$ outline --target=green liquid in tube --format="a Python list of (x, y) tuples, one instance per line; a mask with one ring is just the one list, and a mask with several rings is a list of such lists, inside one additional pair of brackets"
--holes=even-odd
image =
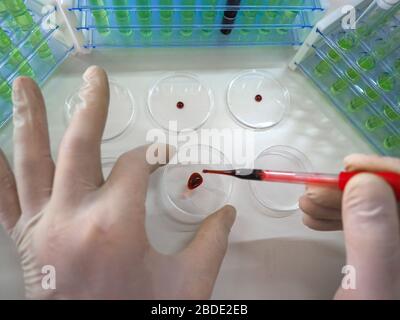
[(379, 96), (379, 95), (376, 90), (370, 87), (367, 87), (364, 91), (368, 98), (369, 98), (373, 101), (374, 101), (378, 100)]
[(31, 32), (29, 39), (29, 41), (34, 48), (40, 45), (38, 49), (38, 53), (40, 58), (45, 59), (54, 60), (53, 54), (45, 39), (44, 39), (39, 26), (37, 26), (27, 8), (25, 4), (22, 0), (4, 0), (7, 7), (10, 12), (14, 18), (18, 26), (24, 31), (29, 31), (34, 28)]
[(327, 54), (330, 59), (334, 62), (339, 62), (341, 59), (341, 57), (337, 51), (333, 49), (330, 49)]
[(400, 74), (400, 58), (397, 58), (397, 60), (395, 60), (394, 65), (394, 69), (396, 72), (396, 73)]
[(384, 126), (385, 124), (384, 120), (377, 116), (371, 116), (366, 120), (365, 125), (366, 129), (370, 131), (373, 131), (380, 128)]
[(354, 97), (350, 102), (348, 106), (349, 111), (351, 112), (355, 112), (359, 111), (364, 108), (367, 104), (367, 102), (364, 98), (360, 97)]
[(245, 27), (240, 29), (240, 34), (244, 36), (246, 36), (251, 32), (251, 28), (248, 27), (253, 26), (256, 20), (256, 12), (254, 11), (243, 11), (243, 13), (242, 20), (244, 25), (248, 26), (247, 28)]
[[(265, 25), (273, 25), (276, 21), (278, 14), (276, 11), (265, 11), (262, 16), (261, 19), (261, 23)], [(267, 35), (271, 33), (272, 30), (271, 27), (264, 27), (266, 28), (261, 28), (259, 31), (259, 33), (263, 35)]]
[(395, 85), (395, 80), (393, 76), (387, 72), (383, 72), (378, 78), (378, 84), (383, 91), (389, 92), (393, 90)]
[(350, 50), (354, 48), (356, 44), (356, 40), (352, 34), (350, 33), (345, 33), (337, 42), (338, 44), (342, 49), (346, 51)]
[(385, 148), (390, 150), (395, 148), (400, 147), (400, 136), (390, 136), (386, 138), (385, 139), (383, 144)]
[[(280, 21), (277, 21), (281, 24), (285, 24), (290, 25), (294, 23), (299, 12), (297, 11), (283, 11), (283, 12), (280, 18)], [(276, 31), (280, 34), (286, 34), (288, 33), (288, 29), (285, 29), (281, 28)]]
[(8, 59), (7, 63), (13, 67), (13, 68), (18, 69), (19, 74), (28, 76), (34, 78), (35, 74), (32, 68), (26, 59), (21, 53), (18, 48), (15, 47), (11, 40), (8, 36), (6, 32), (0, 28), (0, 55), (3, 57), (8, 55)]
[[(110, 34), (110, 30), (109, 27), (110, 25), (107, 11), (104, 9), (98, 8), (100, 9), (92, 9), (92, 15), (95, 21), (95, 23), (98, 33), (103, 36), (106, 36)], [(103, 7), (104, 5), (104, 1), (102, 0), (89, 0), (89, 4), (93, 6), (99, 7)]]
[(321, 76), (330, 72), (331, 71), (331, 67), (329, 63), (324, 60), (321, 60), (317, 65), (314, 70), (314, 72), (317, 76)]
[[(117, 9), (119, 10), (115, 10), (115, 15), (119, 28), (120, 26), (119, 31), (122, 35), (129, 36), (133, 33), (133, 31), (131, 27), (130, 29), (131, 22), (130, 11), (126, 10), (121, 10)], [(113, 5), (117, 7), (125, 7), (129, 5), (128, 0), (113, 0)]]
[[(184, 37), (186, 38), (190, 37), (193, 33), (192, 24), (193, 26), (195, 16), (195, 12), (193, 8), (189, 10), (184, 10), (180, 12), (181, 16), (181, 23), (186, 26), (184, 27), (180, 30), (180, 34)], [(185, 6), (195, 7), (195, 0), (182, 0), (182, 4)]]
[[(216, 16), (216, 11), (204, 11), (201, 13), (202, 19), (202, 21), (204, 25), (210, 25), (210, 26), (215, 24)], [(212, 33), (213, 29), (211, 28), (204, 27), (201, 31), (204, 36), (208, 37)]]
[(346, 74), (351, 81), (354, 82), (358, 81), (360, 77), (360, 76), (356, 70), (352, 68), (351, 68), (346, 71)]
[(12, 91), (12, 89), (10, 85), (4, 78), (0, 78), (0, 98), (4, 100), (5, 101), (11, 101)]
[(384, 109), (384, 113), (387, 118), (391, 121), (396, 121), (400, 120), (400, 113), (395, 110), (390, 106), (389, 105), (385, 105), (383, 109)]
[(368, 54), (365, 54), (357, 60), (357, 63), (361, 69), (362, 68), (365, 71), (369, 71), (374, 69), (376, 65), (376, 62), (373, 56)]
[(332, 85), (330, 89), (333, 94), (337, 94), (340, 93), (346, 89), (348, 85), (346, 81), (343, 79), (337, 79)]

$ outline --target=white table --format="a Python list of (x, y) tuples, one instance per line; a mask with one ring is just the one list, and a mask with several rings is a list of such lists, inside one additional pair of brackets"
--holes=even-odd
[[(82, 72), (93, 63), (105, 68), (111, 77), (129, 88), (135, 97), (138, 114), (133, 128), (114, 142), (103, 144), (103, 157), (116, 157), (123, 152), (145, 143), (146, 131), (153, 127), (146, 110), (146, 99), (149, 88), (165, 73), (180, 71), (188, 71), (196, 74), (212, 88), (215, 99), (215, 109), (212, 118), (206, 123), (205, 128), (240, 128), (228, 114), (225, 97), (228, 84), (235, 75), (246, 69), (265, 70), (275, 75), (289, 89), (291, 97), (291, 109), (284, 122), (269, 130), (256, 133), (256, 154), (272, 145), (291, 145), (304, 152), (311, 161), (316, 171), (337, 172), (342, 169), (342, 158), (348, 154), (355, 152), (372, 152), (368, 145), (344, 122), (318, 90), (299, 72), (292, 72), (285, 67), (295, 52), (293, 48), (229, 48), (205, 49), (151, 49), (96, 51), (90, 55), (70, 57), (48, 81), (44, 88), (48, 113), (53, 154), (56, 158), (56, 151), (65, 128), (63, 109), (65, 100), (80, 84)], [(238, 217), (231, 234), (230, 246), (214, 291), (213, 298), (331, 298), (340, 280), (344, 257), (342, 237), (341, 232), (323, 233), (311, 231), (302, 225), (300, 212), (287, 218), (279, 219), (269, 217), (263, 214), (254, 206), (247, 183), (236, 180), (230, 201), (238, 210)], [(193, 232), (184, 231), (180, 225), (171, 221), (160, 203), (159, 190), (160, 172), (152, 176), (147, 202), (148, 214), (147, 227), (150, 240), (157, 249), (164, 252), (175, 252), (184, 246), (193, 236)], [(16, 252), (4, 233), (0, 230), (0, 298), (16, 298), (24, 296)], [(0, 132), (0, 144), (11, 161), (12, 157), (12, 124)], [(333, 1), (332, 7), (349, 1)]]

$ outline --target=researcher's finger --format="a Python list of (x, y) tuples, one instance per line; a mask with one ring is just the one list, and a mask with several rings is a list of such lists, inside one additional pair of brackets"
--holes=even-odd
[(316, 219), (308, 215), (304, 215), (303, 218), (303, 224), (309, 228), (318, 231), (335, 231), (342, 230), (343, 226), (341, 220), (332, 220)]
[(148, 186), (149, 176), (158, 168), (168, 163), (169, 159), (173, 156), (175, 150), (172, 146), (163, 144), (153, 144), (139, 147), (124, 154), (118, 159), (111, 172), (103, 188), (111, 190), (110, 194), (114, 197), (116, 203), (120, 205), (125, 205), (143, 207), (145, 202)]
[(228, 244), (228, 238), (236, 217), (236, 211), (234, 207), (230, 206), (226, 206), (215, 213), (211, 215), (203, 222), (194, 239), (184, 251), (179, 256), (184, 262), (185, 267), (191, 272), (192, 276), (188, 281), (188, 287), (197, 288), (199, 292), (203, 292), (205, 296), (201, 298), (209, 298), (215, 281), (219, 272), (220, 267), (225, 256)]
[(332, 220), (341, 220), (341, 212), (339, 209), (329, 208), (319, 205), (312, 201), (306, 196), (302, 196), (299, 201), (299, 205), (302, 211), (306, 214), (315, 219)]
[(362, 170), (369, 171), (385, 171), (396, 172), (400, 173), (400, 158), (383, 157), (375, 155), (354, 154), (345, 158), (344, 163), (347, 171), (358, 171)]
[(400, 246), (399, 219), (395, 197), (391, 187), (382, 179), (372, 174), (360, 174), (350, 180), (345, 189), (343, 200), (343, 219), (347, 257), (347, 264), (354, 267), (357, 275), (356, 290), (351, 290), (359, 299), (378, 298), (393, 298), (392, 293), (394, 276), (399, 272), (398, 267), (400, 263)]
[(318, 205), (328, 208), (337, 209), (341, 209), (342, 197), (342, 192), (336, 188), (313, 186), (307, 186), (305, 195), (309, 200)]
[(20, 209), (15, 181), (14, 176), (8, 163), (3, 153), (0, 148), (0, 223), (9, 233), (15, 225), (20, 217), (21, 210)]
[(80, 102), (76, 107), (69, 126), (60, 146), (55, 179), (55, 189), (61, 189), (65, 193), (69, 194), (68, 189), (78, 195), (84, 195), (86, 191), (92, 191), (98, 188), (102, 184), (103, 180), (100, 157), (102, 137), (106, 122), (108, 112), (109, 98), (109, 85), (106, 72), (98, 66), (92, 66), (86, 70), (83, 76), (84, 83), (79, 92)]
[(22, 213), (29, 218), (39, 212), (50, 197), (54, 174), (54, 165), (51, 155), (48, 128), (45, 105), (41, 91), (37, 85), (32, 79), (25, 77), (15, 79), (13, 86), (13, 95), (14, 115), (13, 119), (14, 127), (14, 162), (15, 176)]

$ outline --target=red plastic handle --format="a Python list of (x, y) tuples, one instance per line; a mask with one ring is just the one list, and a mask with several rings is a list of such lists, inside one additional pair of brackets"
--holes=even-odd
[[(400, 174), (395, 173), (391, 172), (368, 172), (376, 175), (384, 179), (387, 183), (391, 185), (398, 201), (400, 201)], [(344, 190), (347, 184), (354, 176), (364, 172), (341, 172), (339, 176), (339, 189)]]

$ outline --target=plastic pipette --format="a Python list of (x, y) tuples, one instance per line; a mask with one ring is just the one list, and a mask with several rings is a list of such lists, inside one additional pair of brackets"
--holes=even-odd
[[(348, 182), (355, 176), (364, 172), (342, 172), (338, 174), (307, 173), (274, 171), (255, 169), (238, 169), (234, 170), (203, 170), (203, 173), (227, 175), (246, 180), (250, 180), (270, 182), (302, 184), (310, 184), (331, 187), (335, 187), (344, 190)], [(400, 201), (400, 174), (389, 172), (369, 172), (384, 179), (392, 187), (398, 201)]]

